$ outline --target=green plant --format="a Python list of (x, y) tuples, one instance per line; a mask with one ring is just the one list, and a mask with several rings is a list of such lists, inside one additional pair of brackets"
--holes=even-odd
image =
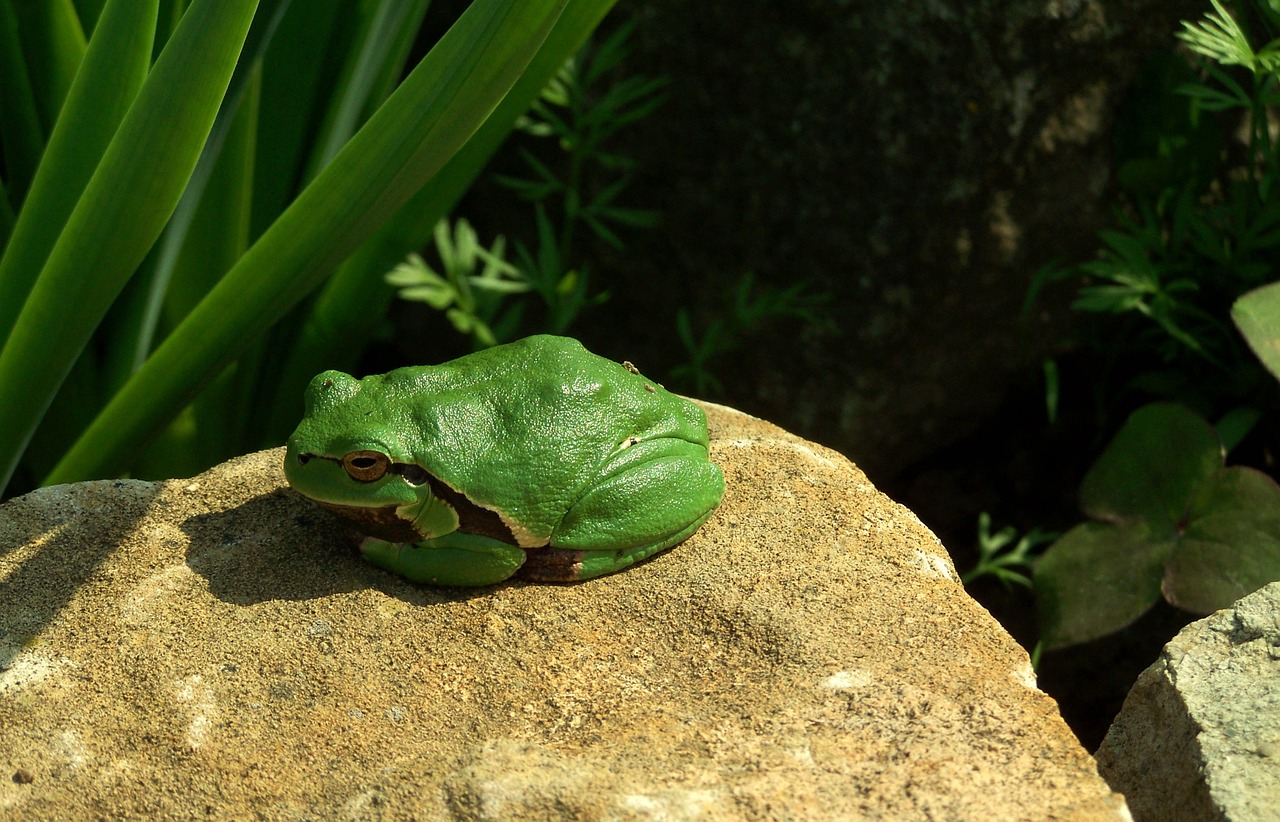
[(567, 257), (583, 227), (617, 250), (625, 248), (616, 227), (651, 228), (658, 222), (658, 212), (619, 205), (618, 200), (630, 184), (636, 161), (606, 146), (620, 131), (651, 115), (664, 101), (660, 93), (667, 83), (665, 77), (651, 78), (639, 74), (617, 75), (630, 52), (629, 40), (635, 29), (634, 21), (627, 21), (601, 42), (588, 41), (580, 51), (566, 62), (517, 125), (518, 130), (538, 139), (553, 138), (558, 150), (554, 160), (522, 146), (519, 152), (526, 165), (527, 176), (498, 175), (496, 179), (524, 199), (560, 215), (555, 241), (562, 255)]
[(1036, 549), (1053, 541), (1058, 535), (1036, 528), (1019, 537), (1015, 528), (1007, 526), (991, 534), (991, 516), (985, 511), (979, 514), (978, 527), (978, 560), (974, 567), (962, 575), (962, 582), (967, 585), (984, 576), (993, 576), (1007, 589), (1014, 585), (1032, 588), (1032, 580), (1029, 575), (1036, 558), (1035, 553)]
[[(564, 333), (584, 310), (605, 300), (608, 294), (590, 291), (588, 270), (578, 240), (584, 226), (595, 237), (617, 250), (624, 248), (618, 228), (652, 228), (659, 218), (656, 211), (619, 206), (618, 200), (629, 184), (635, 164), (631, 158), (606, 148), (606, 143), (622, 129), (651, 114), (661, 102), (659, 92), (667, 80), (621, 73), (634, 25), (629, 20), (599, 44), (590, 39), (564, 63), (515, 126), (531, 143), (515, 148), (527, 175), (494, 174), (495, 181), (532, 205), (531, 242), (516, 241), (512, 260), (505, 258), (502, 237), (484, 257), (489, 277), (449, 288), (462, 299), (445, 302), (445, 291), (413, 287), (399, 292), (402, 299), (423, 301), (437, 309), (447, 304), (455, 328), (472, 335), (474, 345), (487, 346), (520, 335), (528, 301), (505, 299), (524, 292), (538, 297), (544, 312), (530, 326), (553, 333)], [(420, 283), (431, 276), (410, 265), (389, 281)], [(500, 281), (492, 275), (499, 270), (506, 276)], [(453, 252), (441, 250), (442, 261)], [(498, 334), (488, 326), (498, 321)]]
[(0, 380), (8, 393), (0, 408), (0, 489), (18, 472), (20, 487), (119, 474), (132, 468), (171, 476), (253, 446), (279, 441), (297, 414), (302, 387), (315, 371), (349, 362), (372, 333), (391, 293), (380, 276), (421, 242), (468, 185), (530, 102), (608, 10), (613, 0), (476, 0), (404, 80), (401, 73), (427, 0), (338, 1), (202, 0), (161, 6), (157, 0), (41, 4), (42, 14), (17, 14), (33, 5), (0, 0), (0, 83), (7, 95), (0, 117), (4, 162), (0, 225), (6, 243), (0, 268)]
[(470, 336), (476, 348), (490, 347), (509, 337), (519, 312), (508, 310), (496, 320), (503, 296), (528, 292), (530, 288), (521, 272), (505, 260), (505, 238), (498, 237), (489, 249), (480, 245), (475, 231), (466, 220), (459, 219), (451, 229), (447, 220), (441, 220), (436, 226), (433, 245), (441, 261), (442, 272), (437, 273), (416, 252), (386, 276), (387, 283), (397, 287), (401, 299), (424, 302), (435, 310), (443, 312), (457, 331)]
[(689, 311), (684, 308), (678, 310), (676, 318), (677, 332), (689, 359), (671, 370), (671, 378), (700, 395), (723, 391), (723, 383), (713, 374), (717, 362), (740, 350), (751, 333), (758, 331), (772, 322), (788, 318), (815, 325), (822, 325), (826, 320), (819, 309), (827, 302), (827, 295), (811, 293), (807, 284), (800, 282), (784, 288), (757, 285), (753, 274), (747, 272), (727, 299), (727, 306), (707, 324), (706, 328), (699, 334)]
[[(1102, 232), (1096, 259), (1074, 266), (1047, 269), (1039, 274), (1033, 294), (1045, 280), (1081, 279), (1075, 309), (1106, 319), (1091, 326), (1089, 340), (1099, 354), (1098, 389), (1112, 407), (1123, 393), (1182, 402), (1212, 417), (1244, 408), (1238, 415), (1280, 411), (1280, 398), (1230, 323), (1229, 307), (1244, 293), (1270, 280), (1280, 261), (1280, 155), (1268, 129), (1280, 102), (1280, 39), (1255, 48), (1245, 30), (1218, 0), (1212, 0), (1213, 10), (1201, 21), (1185, 24), (1180, 37), (1200, 59), (1194, 70), (1172, 55), (1152, 63), (1117, 126), (1118, 179), (1123, 195), (1116, 228)], [(1280, 17), (1269, 2), (1252, 2), (1252, 20), (1257, 31), (1280, 28)], [(1244, 140), (1222, 136), (1237, 123)]]
[(1053, 648), (1091, 640), (1121, 629), (1142, 615), (1163, 596), (1171, 604), (1200, 614), (1223, 608), (1270, 581), (1280, 579), (1280, 486), (1266, 474), (1244, 466), (1224, 467), (1222, 446), (1213, 428), (1199, 416), (1176, 404), (1158, 403), (1142, 407), (1131, 416), (1086, 475), (1081, 490), (1081, 507), (1091, 520), (1072, 529), (1050, 546), (1036, 564), (1034, 582), (1044, 646)]

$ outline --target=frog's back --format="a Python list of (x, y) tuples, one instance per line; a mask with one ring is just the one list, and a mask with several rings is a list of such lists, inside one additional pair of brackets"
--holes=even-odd
[[(582, 438), (625, 427), (629, 435), (641, 435), (656, 427), (666, 434), (705, 443), (705, 417), (697, 407), (631, 369), (587, 351), (578, 340), (550, 335), (538, 335), (471, 354), (439, 365), (400, 369), (385, 375), (388, 387), (404, 381), (404, 390), (393, 390), (414, 405), (428, 436), (471, 429), (477, 425), (494, 429), (492, 433), (505, 439), (544, 432), (558, 439)], [(554, 423), (573, 423), (573, 429), (557, 428)], [(467, 416), (464, 425), (457, 415)]]
[[(707, 442), (705, 415), (696, 405), (669, 392), (632, 369), (588, 352), (577, 340), (543, 334), (482, 351), (436, 366), (402, 369), (385, 375), (388, 389), (411, 403), (422, 451), (419, 463), (435, 476), (484, 505), (486, 501), (512, 515), (520, 507), (526, 522), (555, 519), (620, 446), (653, 438), (673, 437), (705, 446)], [(482, 499), (492, 491), (493, 500)]]

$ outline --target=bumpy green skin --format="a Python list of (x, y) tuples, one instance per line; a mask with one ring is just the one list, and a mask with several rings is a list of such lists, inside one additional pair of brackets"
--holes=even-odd
[(305, 416), (289, 440), (284, 469), (290, 484), (303, 495), (342, 514), (370, 535), (362, 547), (366, 559), (415, 581), (443, 585), (487, 585), (512, 576), (561, 581), (579, 580), (614, 572), (685, 539), (701, 525), (720, 502), (724, 488), (723, 474), (708, 458), (706, 418), (701, 409), (624, 366), (589, 353), (574, 339), (537, 335), (434, 366), (410, 367), (358, 380), (336, 370), (319, 374), (305, 391)]

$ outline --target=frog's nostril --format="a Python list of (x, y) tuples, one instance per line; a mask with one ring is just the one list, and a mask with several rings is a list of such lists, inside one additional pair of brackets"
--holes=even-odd
[(312, 459), (314, 455), (307, 453), (302, 453), (297, 456), (298, 463), (301, 465), (305, 465)]

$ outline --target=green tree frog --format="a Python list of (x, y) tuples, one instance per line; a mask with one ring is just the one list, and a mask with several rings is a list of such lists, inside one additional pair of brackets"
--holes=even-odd
[(368, 536), (360, 546), (365, 559), (416, 582), (454, 586), (488, 585), (514, 575), (545, 581), (583, 580), (620, 570), (686, 539), (709, 517), (724, 495), (723, 472), (709, 460), (706, 417), (701, 409), (644, 377), (629, 363), (619, 364), (591, 354), (575, 339), (542, 335), (491, 348), (435, 366), (408, 367), (358, 380), (337, 370), (318, 374), (305, 391), (305, 416), (288, 441), (284, 472), (293, 489), (345, 518)]

